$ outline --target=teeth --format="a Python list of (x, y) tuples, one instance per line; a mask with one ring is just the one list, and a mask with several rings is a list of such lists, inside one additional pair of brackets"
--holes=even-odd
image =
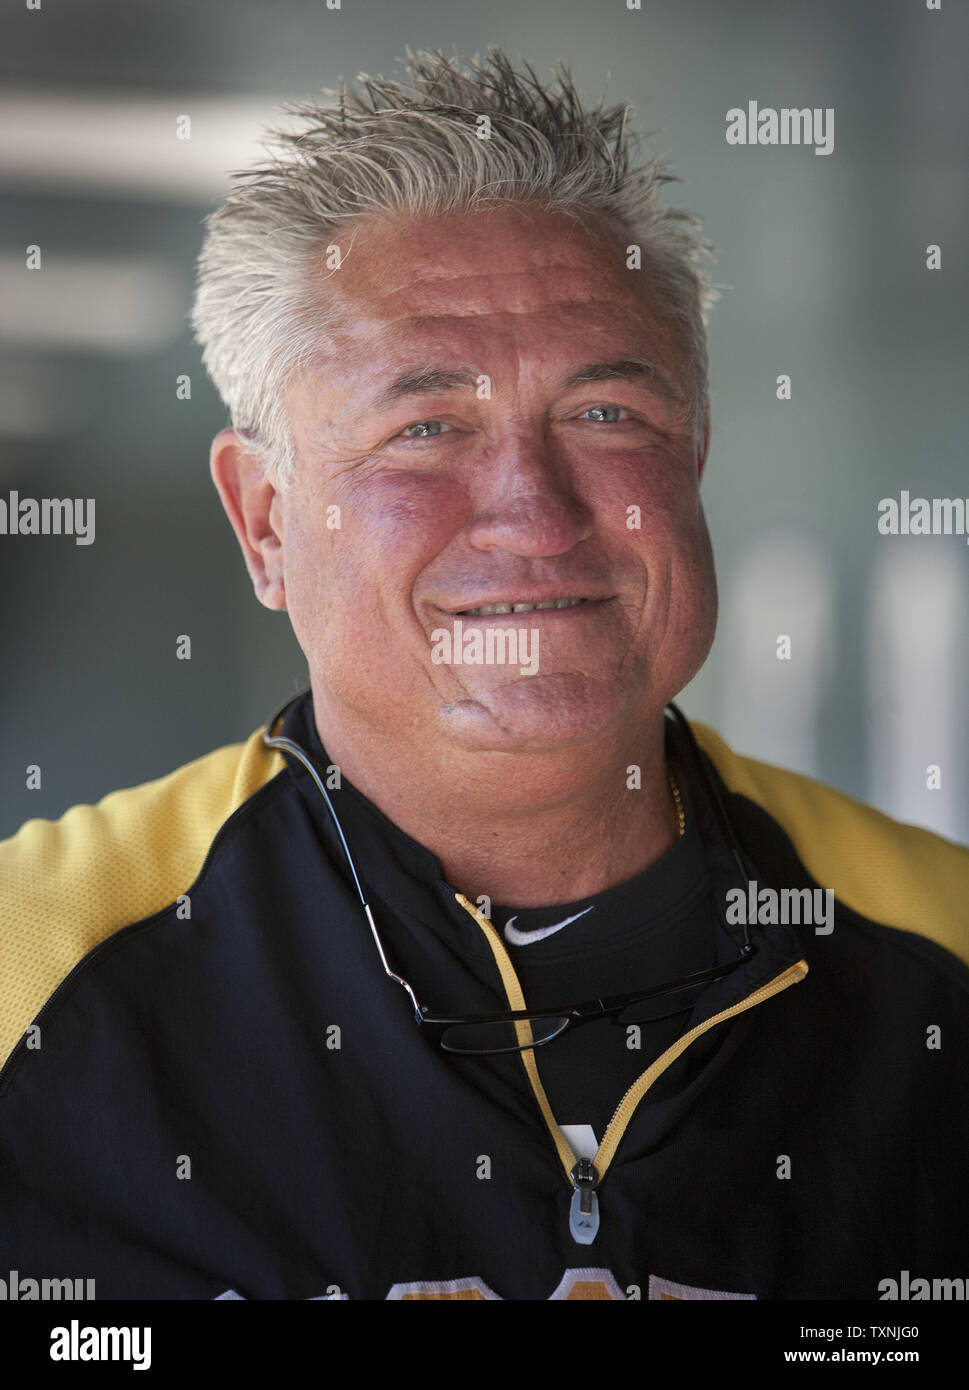
[(538, 604), (528, 603), (502, 603), (484, 606), (471, 610), (467, 610), (460, 616), (487, 616), (491, 615), (527, 612), (538, 610), (561, 609), (577, 606), (587, 601), (583, 598), (563, 598), (558, 600), (544, 601)]

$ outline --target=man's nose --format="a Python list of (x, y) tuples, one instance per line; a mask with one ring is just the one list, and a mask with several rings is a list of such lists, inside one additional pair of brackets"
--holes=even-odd
[(472, 488), (473, 515), (469, 527), (469, 540), (479, 550), (503, 549), (522, 556), (541, 557), (565, 553), (593, 533), (593, 514), (577, 493), (574, 476), (568, 463), (543, 440), (527, 442), (519, 438), (504, 444), (476, 470)]

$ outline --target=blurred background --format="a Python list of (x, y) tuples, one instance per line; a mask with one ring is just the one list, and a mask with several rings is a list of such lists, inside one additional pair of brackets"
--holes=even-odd
[[(936, 12), (909, 0), (645, 0), (638, 11), (619, 0), (347, 0), (330, 9), (326, 0), (72, 0), (71, 6), (6, 6), (2, 20), (0, 114), (0, 496), (96, 498), (96, 543), (78, 546), (70, 536), (0, 536), (2, 679), (0, 690), (0, 837), (33, 816), (57, 817), (72, 804), (159, 776), (215, 747), (244, 738), (308, 676), (286, 618), (258, 605), (208, 473), (208, 444), (228, 418), (204, 372), (187, 324), (203, 218), (228, 190), (227, 171), (259, 160), (259, 133), (280, 102), (311, 97), (360, 71), (391, 74), (406, 45), (470, 55), (496, 42), (546, 75), (555, 59), (568, 61), (585, 98), (631, 102), (648, 153), (668, 155), (681, 179), (664, 197), (698, 214), (719, 255), (712, 274), (723, 290), (709, 327), (714, 432), (704, 491), (721, 584), (721, 623), (713, 654), (680, 703), (743, 752), (811, 774), (899, 818), (969, 842), (969, 547), (964, 536), (880, 536), (876, 524), (882, 497), (969, 497), (967, 441), (968, 13), (949, 0)], [(834, 108), (834, 153), (820, 157), (809, 147), (728, 147), (725, 112), (755, 99), (761, 107)], [(24, 269), (30, 245), (42, 250), (43, 272)], [(941, 246), (941, 270), (926, 270), (926, 246)], [(179, 635), (191, 636), (191, 661), (175, 658)], [(191, 116), (191, 140), (176, 139), (176, 119)], [(792, 399), (777, 400), (779, 375), (791, 376)], [(791, 660), (776, 659), (778, 636), (791, 637)], [(29, 764), (41, 766), (41, 789), (26, 788)], [(929, 766), (941, 769), (941, 788), (927, 787)]]

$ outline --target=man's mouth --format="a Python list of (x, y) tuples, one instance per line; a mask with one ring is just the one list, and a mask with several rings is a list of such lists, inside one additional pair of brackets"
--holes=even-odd
[(514, 601), (486, 605), (476, 608), (459, 612), (456, 616), (486, 617), (487, 616), (571, 608), (587, 603), (589, 600), (583, 597), (564, 597), (538, 602)]

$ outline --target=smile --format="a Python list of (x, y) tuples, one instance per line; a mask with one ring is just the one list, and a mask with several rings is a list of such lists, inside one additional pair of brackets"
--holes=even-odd
[(478, 608), (464, 611), (457, 616), (485, 616), (546, 610), (571, 608), (586, 603), (586, 598), (564, 598), (534, 603), (525, 602), (501, 603), (482, 606)]

